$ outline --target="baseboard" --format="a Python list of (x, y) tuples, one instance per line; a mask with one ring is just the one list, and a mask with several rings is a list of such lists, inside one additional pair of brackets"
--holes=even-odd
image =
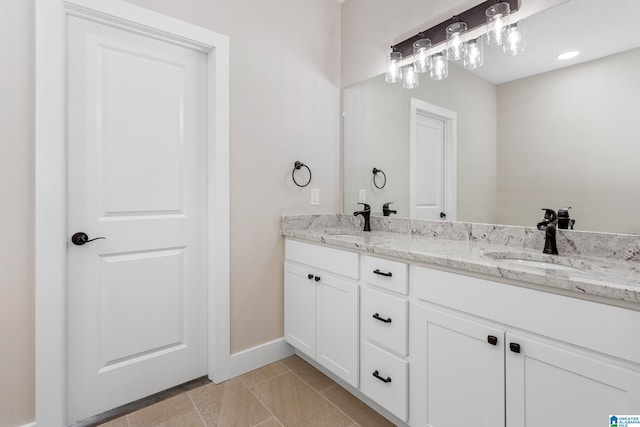
[(277, 361), (294, 354), (293, 348), (282, 338), (230, 355), (230, 379)]

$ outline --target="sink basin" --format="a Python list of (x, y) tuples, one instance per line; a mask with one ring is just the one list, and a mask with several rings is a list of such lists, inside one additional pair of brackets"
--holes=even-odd
[(514, 252), (490, 252), (483, 255), (493, 259), (504, 261), (526, 267), (534, 267), (553, 270), (588, 270), (592, 268), (590, 264), (578, 259), (555, 255), (522, 253)]

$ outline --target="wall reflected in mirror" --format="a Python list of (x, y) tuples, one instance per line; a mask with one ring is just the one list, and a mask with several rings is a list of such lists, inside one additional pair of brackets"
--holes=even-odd
[[(349, 213), (357, 209), (363, 191), (373, 211), (381, 213), (383, 204), (389, 202), (399, 217), (421, 217), (419, 206), (438, 202), (434, 192), (425, 190), (418, 178), (429, 177), (429, 186), (445, 186), (446, 176), (438, 183), (436, 169), (446, 160), (429, 138), (416, 142), (415, 134), (434, 134), (410, 105), (421, 102), (455, 113), (457, 120), (455, 132), (455, 200), (445, 219), (472, 222), (533, 226), (543, 217), (542, 208), (569, 208), (577, 230), (640, 234), (640, 128), (638, 124), (640, 91), (640, 30), (634, 29), (616, 44), (602, 36), (608, 22), (614, 23), (613, 18), (596, 13), (598, 0), (572, 0), (530, 18), (526, 21), (529, 52), (516, 58), (490, 54), (490, 47), (485, 46), (486, 66), (475, 72), (464, 70), (461, 65), (450, 63), (449, 78), (438, 82), (423, 76), (417, 89), (406, 90), (399, 84), (388, 84), (381, 75), (344, 89), (344, 210)], [(580, 20), (580, 25), (588, 29), (598, 28), (597, 43), (585, 40), (579, 57), (560, 64), (555, 55), (578, 46), (581, 33), (557, 28), (569, 16)], [(627, 0), (619, 4), (618, 13), (640, 15), (640, 1)], [(382, 190), (373, 186), (372, 167), (384, 169), (388, 183)]]

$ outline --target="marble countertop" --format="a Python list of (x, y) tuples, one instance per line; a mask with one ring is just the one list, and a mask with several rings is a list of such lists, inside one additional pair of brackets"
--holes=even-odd
[(550, 291), (557, 289), (572, 291), (584, 295), (610, 299), (612, 303), (619, 301), (630, 303), (640, 303), (640, 263), (630, 261), (578, 255), (544, 255), (541, 250), (466, 241), (441, 239), (402, 233), (380, 231), (364, 232), (354, 229), (326, 228), (324, 229), (283, 229), (281, 233), (286, 237), (384, 256), (449, 268), (548, 287)]

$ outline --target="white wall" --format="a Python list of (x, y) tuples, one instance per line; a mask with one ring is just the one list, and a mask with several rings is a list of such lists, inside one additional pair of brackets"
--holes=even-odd
[(0, 225), (0, 340), (2, 349), (0, 353), (0, 426), (14, 426), (26, 424), (34, 419), (34, 232), (34, 44), (33, 1), (15, 0), (0, 0), (0, 50), (2, 54), (0, 69), (0, 205), (2, 211)]
[[(354, 211), (358, 206), (358, 189), (367, 190), (367, 203), (371, 204), (374, 212), (381, 212), (383, 203), (392, 201), (398, 217), (409, 217), (409, 136), (410, 98), (416, 98), (447, 109), (456, 112), (458, 123), (457, 141), (458, 221), (494, 222), (496, 218), (496, 86), (457, 66), (450, 65), (448, 78), (441, 81), (431, 80), (428, 75), (421, 76), (418, 89), (404, 90), (400, 84), (388, 84), (381, 75), (344, 89), (343, 105), (344, 111), (344, 200), (345, 212)], [(387, 186), (380, 190), (373, 186), (372, 167), (383, 169), (388, 179)]]
[(570, 213), (576, 220), (576, 229), (625, 233), (640, 233), (640, 180), (638, 173), (640, 154), (640, 127), (638, 123), (638, 95), (640, 91), (640, 48), (598, 60), (504, 84), (498, 86), (498, 188), (499, 224), (522, 224), (525, 217), (532, 226), (542, 219), (541, 208), (573, 207)]
[[(235, 352), (283, 337), (283, 240), (279, 234), (280, 215), (337, 212), (339, 205), (340, 121), (340, 5), (332, 0), (207, 0), (131, 0), (131, 2), (228, 35), (231, 41), (231, 349)], [(25, 424), (34, 419), (34, 241), (33, 227), (34, 207), (34, 0), (0, 0), (0, 31), (3, 56), (0, 68), (0, 195), (3, 211), (0, 227), (0, 338), (3, 343), (0, 359), (0, 427), (12, 427)], [(295, 160), (306, 162), (313, 170), (313, 184), (302, 190), (293, 185), (289, 176)], [(321, 189), (321, 206), (309, 207), (310, 187)]]

